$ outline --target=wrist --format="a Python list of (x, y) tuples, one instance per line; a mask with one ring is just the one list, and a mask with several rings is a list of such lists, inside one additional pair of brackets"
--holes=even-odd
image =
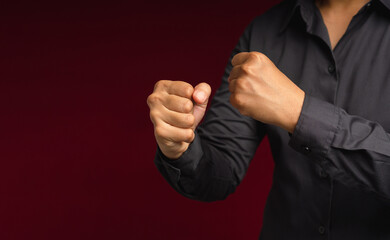
[(163, 155), (170, 160), (174, 160), (172, 161), (179, 159), (188, 148), (189, 147), (189, 143), (181, 142), (183, 143), (174, 143), (172, 142), (169, 146), (162, 144), (158, 143), (160, 149)]
[(283, 128), (288, 131), (288, 132), (293, 133), (300, 117), (304, 100), (305, 96), (305, 92), (298, 88), (299, 89), (296, 93), (294, 98), (292, 99), (295, 101), (292, 101), (287, 104), (286, 105), (288, 113), (286, 120), (287, 120), (286, 124)]

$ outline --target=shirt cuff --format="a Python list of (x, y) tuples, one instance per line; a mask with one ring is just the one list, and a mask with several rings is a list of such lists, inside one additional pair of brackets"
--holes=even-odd
[(181, 157), (175, 160), (172, 160), (166, 157), (158, 147), (157, 151), (157, 155), (161, 160), (161, 162), (170, 175), (176, 175), (178, 181), (181, 175), (187, 177), (191, 177), (195, 176), (196, 171), (199, 164), (200, 160), (203, 156), (203, 151), (201, 146), (200, 139), (195, 132), (195, 137), (193, 141), (189, 146), (187, 150), (183, 153)]
[(314, 158), (320, 161), (323, 161), (330, 147), (338, 127), (340, 116), (340, 109), (332, 104), (316, 98), (306, 95), (298, 122), (289, 142), (290, 147), (299, 152)]

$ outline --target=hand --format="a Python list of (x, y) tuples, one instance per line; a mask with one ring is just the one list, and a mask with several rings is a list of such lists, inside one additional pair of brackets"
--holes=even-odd
[(251, 117), (259, 121), (281, 127), (292, 133), (297, 123), (303, 104), (305, 93), (298, 87), (276, 67), (268, 57), (258, 52), (243, 52), (234, 56), (232, 60), (233, 69), (231, 71), (229, 78), (229, 91), (231, 92), (230, 101), (233, 106), (239, 110), (241, 114)]
[(197, 126), (203, 117), (206, 109), (211, 90), (210, 86), (205, 83), (200, 83), (194, 89), (190, 84), (179, 81), (174, 81), (162, 80), (156, 83), (153, 93), (146, 99), (150, 109), (150, 118), (154, 125), (154, 131), (156, 140), (159, 147), (165, 156), (171, 159), (177, 159), (186, 151), (189, 145), (194, 140), (194, 131)]

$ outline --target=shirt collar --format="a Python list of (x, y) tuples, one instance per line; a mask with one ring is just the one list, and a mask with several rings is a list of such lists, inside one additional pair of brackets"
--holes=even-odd
[(296, 1), (292, 1), (292, 6), (288, 12), (287, 16), (284, 21), (281, 28), (280, 32), (283, 32), (296, 15), (300, 15), (306, 24), (313, 22), (312, 21), (311, 16), (314, 14), (308, 14), (311, 5), (314, 5), (314, 0), (294, 0)]
[[(314, 0), (294, 0), (292, 6), (288, 12), (287, 16), (284, 21), (280, 30), (280, 32), (283, 32), (287, 27), (294, 17), (297, 14), (301, 16), (306, 25), (306, 29), (310, 29), (313, 23), (313, 19), (315, 10), (315, 7)], [(372, 0), (371, 2), (377, 1), (383, 5), (388, 11), (390, 16), (390, 0)]]
[(389, 11), (390, 9), (390, 0), (379, 0), (379, 2), (381, 2)]

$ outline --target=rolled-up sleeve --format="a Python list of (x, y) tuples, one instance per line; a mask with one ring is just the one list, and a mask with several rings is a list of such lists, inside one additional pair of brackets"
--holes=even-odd
[(185, 153), (178, 160), (169, 160), (158, 149), (155, 159), (155, 164), (160, 172), (173, 188), (181, 194), (192, 199), (203, 201), (212, 201), (225, 199), (230, 194), (234, 192), (236, 188), (243, 178), (261, 140), (265, 134), (265, 128), (263, 124), (251, 118), (241, 115), (229, 102), (230, 94), (228, 87), (228, 77), (232, 68), (231, 61), (232, 57), (236, 54), (243, 51), (249, 51), (249, 40), (252, 29), (250, 24), (244, 32), (231, 55), (224, 73), (220, 87), (216, 92), (212, 100), (210, 108), (207, 112), (202, 123), (195, 132), (195, 138)]
[(349, 186), (358, 187), (365, 190), (373, 192), (390, 201), (390, 135), (379, 123), (368, 120), (358, 116), (348, 114), (345, 110), (332, 104), (310, 96), (306, 96), (298, 122), (290, 140), (289, 145), (294, 149), (304, 154), (321, 165), (326, 172), (332, 177)]
[(198, 169), (199, 163), (203, 156), (203, 151), (200, 144), (200, 140), (197, 133), (195, 135), (194, 141), (190, 144), (188, 149), (183, 154), (179, 159), (173, 160), (167, 158), (157, 146), (157, 150), (155, 160), (155, 164), (158, 169), (169, 184), (177, 191), (181, 194), (185, 196), (191, 198), (195, 198), (187, 193), (179, 184), (182, 175), (188, 178), (194, 178), (196, 175), (196, 170)]

